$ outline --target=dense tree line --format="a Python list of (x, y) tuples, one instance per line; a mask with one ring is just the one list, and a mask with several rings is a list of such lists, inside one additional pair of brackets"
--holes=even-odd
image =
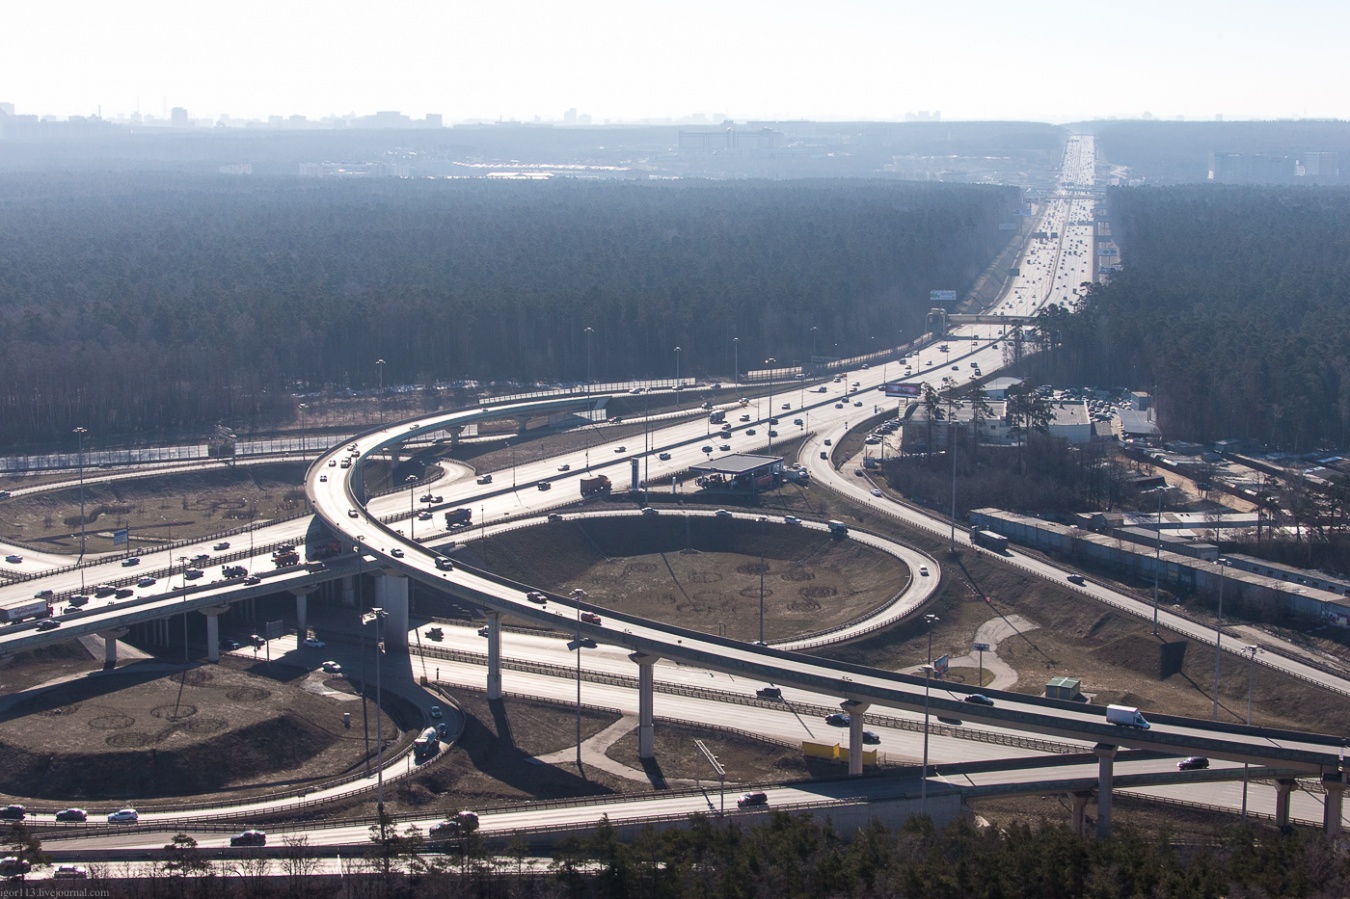
[(1031, 363), (1043, 381), (1119, 385), (1156, 392), (1161, 430), (1170, 438), (1206, 442), (1228, 437), (1248, 437), (1294, 451), (1346, 446), (1350, 435), (1350, 190), (1196, 186), (1161, 189), (1140, 188), (1111, 191), (1108, 204), (1126, 266), (1107, 286), (1094, 286), (1077, 311), (1056, 307), (1044, 312), (1039, 327), (1044, 352)]
[(857, 353), (870, 348), (872, 335), (920, 331), (930, 289), (968, 286), (1007, 239), (997, 228), (1017, 201), (1015, 190), (994, 187), (866, 181), (815, 182), (527, 183), (380, 180), (340, 182), (129, 175), (121, 179), (43, 174), (6, 179), (0, 190), (0, 343), (0, 439), (10, 443), (62, 436), (79, 424), (98, 434), (145, 432), (224, 421), (237, 426), (291, 413), (290, 392), (327, 385), (367, 387), (377, 382), (376, 358), (386, 359), (385, 384), (451, 379), (582, 380), (588, 369), (587, 327), (593, 327), (590, 365), (595, 379), (673, 376), (678, 345), (682, 373), (731, 374), (736, 335), (742, 371), (772, 356), (785, 363), (819, 353)]

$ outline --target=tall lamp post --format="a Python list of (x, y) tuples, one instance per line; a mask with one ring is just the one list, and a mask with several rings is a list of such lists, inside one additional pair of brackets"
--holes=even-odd
[(1156, 637), (1159, 633), (1159, 590), (1162, 516), (1163, 500), (1166, 487), (1153, 488), (1158, 496), (1157, 525), (1157, 532), (1155, 554), (1155, 572), (1153, 594), (1153, 612), (1152, 635)]
[(386, 615), (385, 609), (376, 606), (360, 617), (363, 626), (374, 621), (376, 625), (376, 658), (375, 662), (377, 683), (376, 717), (377, 721), (377, 761), (376, 765), (377, 781), (377, 813), (382, 833), (384, 826), (383, 781), (383, 766), (382, 762), (384, 745), (382, 738), (382, 666), (381, 661), (384, 651), (382, 632), (382, 623)]
[(769, 395), (767, 428), (768, 432), (768, 451), (772, 453), (774, 429), (773, 421), (774, 415), (773, 395), (774, 377), (774, 373), (772, 367), (777, 364), (777, 360), (771, 357), (764, 360), (764, 364), (769, 367)]
[(182, 579), (181, 584), (183, 599), (184, 656), (184, 662), (185, 666), (189, 664), (188, 635), (188, 617), (186, 583), (186, 574), (187, 564), (189, 560), (186, 556), (178, 557)]
[(1220, 577), (1218, 599), (1218, 617), (1216, 628), (1215, 668), (1213, 698), (1212, 720), (1217, 721), (1221, 648), (1223, 612), (1223, 600), (1225, 576), (1225, 570), (1229, 563), (1226, 559), (1220, 558), (1216, 560)]
[[(1253, 644), (1242, 647), (1242, 652), (1249, 654), (1249, 692), (1246, 723), (1250, 728), (1252, 717), (1252, 699), (1254, 684), (1254, 662), (1258, 653), (1262, 652), (1262, 647)], [(1248, 802), (1249, 768), (1248, 764), (1244, 762), (1242, 805), (1241, 813), (1244, 820), (1246, 819)]]
[(815, 373), (816, 361), (816, 340), (819, 328), (816, 326), (812, 326), (810, 330), (812, 342), (811, 369), (813, 374)]
[(677, 345), (674, 349), (675, 361), (675, 368), (676, 376), (675, 380), (676, 384), (676, 389), (678, 389), (680, 382), (680, 361), (681, 347)]
[(73, 430), (77, 437), (77, 461), (79, 472), (80, 504), (81, 527), (80, 534), (80, 548), (81, 592), (83, 595), (85, 588), (83, 562), (86, 550), (85, 500), (83, 480), (83, 457), (82, 440), (87, 431), (84, 427), (78, 427)]
[(592, 338), (594, 331), (593, 327), (588, 326), (583, 329), (586, 336), (587, 369), (586, 367), (586, 394), (588, 398), (591, 391), (592, 376), (591, 371), (591, 364), (592, 356), (591, 352)]
[(375, 361), (379, 372), (377, 400), (377, 408), (379, 423), (383, 424), (383, 371), (386, 361), (382, 358)]
[(758, 517), (760, 535), (759, 590), (759, 637), (757, 645), (762, 646), (766, 645), (764, 637), (764, 591), (765, 569), (765, 534), (764, 527), (767, 519), (765, 515)]
[(298, 408), (301, 419), (301, 427), (300, 438), (302, 454), (302, 462), (306, 460), (306, 415), (305, 415), (308, 405), (304, 403), (299, 403)]
[(733, 346), (734, 380), (739, 394), (739, 372), (738, 355), (739, 337), (732, 337)]
[(417, 479), (416, 475), (409, 475), (405, 481), (409, 487), (410, 516), (409, 529), (410, 539), (415, 540), (415, 527), (416, 517), (414, 501), (414, 496)]
[(954, 407), (953, 403), (955, 386), (954, 381), (948, 391), (948, 405), (947, 436), (948, 450), (951, 455), (952, 461), (951, 496), (951, 512), (949, 552), (952, 556), (956, 556), (955, 536), (957, 511), (956, 498), (956, 475), (957, 469), (956, 460)]
[(581, 717), (581, 688), (582, 672), (580, 620), (580, 605), (587, 597), (586, 592), (580, 588), (575, 588), (571, 594), (576, 606), (576, 638), (572, 647), (576, 654), (577, 659), (576, 678), (576, 762), (579, 772), (582, 764), (581, 746), (582, 742)]
[(933, 614), (926, 614), (924, 618), (928, 633), (928, 663), (922, 666), (925, 678), (924, 731), (921, 785), (921, 815), (926, 814), (926, 788), (928, 764), (929, 734), (929, 692), (931, 675), (933, 671), (932, 660), (932, 627), (941, 619)]

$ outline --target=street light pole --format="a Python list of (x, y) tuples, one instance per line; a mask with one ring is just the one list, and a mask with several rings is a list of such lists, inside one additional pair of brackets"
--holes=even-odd
[(929, 751), (929, 697), (930, 679), (933, 666), (925, 664), (922, 668), (925, 677), (924, 712), (924, 732), (921, 783), (921, 804), (920, 815), (926, 815), (926, 792)]
[(811, 364), (812, 374), (814, 374), (816, 363), (815, 359), (816, 355), (816, 341), (818, 330), (818, 326), (812, 326), (810, 329), (812, 341), (812, 349)]
[(948, 447), (952, 460), (950, 533), (949, 552), (952, 556), (956, 556), (955, 534), (957, 510), (956, 501), (956, 460), (954, 408), (953, 401), (955, 383), (949, 388), (948, 397), (949, 405), (947, 427)]
[[(1252, 697), (1254, 685), (1254, 663), (1256, 655), (1263, 650), (1255, 644), (1244, 646), (1242, 651), (1249, 653), (1249, 693), (1246, 723), (1250, 728), (1252, 717)], [(1245, 820), (1247, 816), (1249, 775), (1249, 768), (1248, 763), (1244, 762), (1243, 788), (1241, 816)]]
[(774, 375), (772, 366), (777, 364), (776, 359), (772, 357), (765, 359), (765, 365), (769, 366), (769, 387), (768, 420), (767, 424), (768, 436), (768, 451), (772, 453), (773, 443), (774, 427), (773, 423), (774, 413), (773, 397)]
[(587, 363), (586, 394), (589, 399), (592, 381), (591, 366), (591, 342), (594, 331), (592, 327), (588, 326), (583, 330), (586, 336), (587, 354)]
[(1161, 520), (1165, 487), (1154, 488), (1158, 495), (1157, 532), (1155, 554), (1155, 572), (1153, 594), (1153, 612), (1152, 635), (1156, 637), (1159, 633), (1159, 589), (1160, 567), (1161, 537)]
[(382, 358), (377, 360), (376, 363), (379, 373), (379, 382), (377, 398), (377, 408), (379, 423), (383, 424), (383, 370), (386, 363)]
[(81, 570), (81, 592), (83, 595), (85, 587), (83, 562), (86, 550), (85, 500), (83, 478), (83, 457), (82, 440), (87, 431), (84, 427), (76, 427), (73, 432), (77, 435), (77, 458), (79, 473), (80, 501), (81, 533), (80, 554), (79, 558)]
[(941, 620), (937, 615), (929, 613), (924, 616), (924, 620), (927, 626), (928, 647), (927, 650), (927, 664), (932, 665), (932, 627)]
[(759, 634), (758, 645), (765, 646), (764, 633), (764, 591), (765, 569), (765, 533), (764, 528), (767, 516), (758, 516), (760, 534), (759, 595)]
[(1220, 558), (1215, 561), (1218, 566), (1220, 576), (1218, 600), (1218, 617), (1216, 628), (1215, 668), (1213, 698), (1212, 720), (1217, 721), (1222, 630), (1223, 599), (1225, 576), (1225, 570), (1229, 563), (1226, 559)]
[(680, 361), (681, 347), (677, 346), (674, 348), (676, 372), (676, 377), (675, 381), (677, 389), (680, 383)]
[(183, 599), (184, 655), (184, 662), (185, 666), (189, 664), (188, 635), (188, 618), (186, 584), (186, 571), (188, 558), (184, 556), (177, 559), (180, 562), (182, 579), (181, 583)]
[(382, 834), (384, 828), (383, 775), (382, 702), (382, 664), (383, 648), (382, 623), (386, 614), (384, 608), (374, 607), (369, 612), (362, 615), (361, 621), (364, 626), (374, 620), (376, 624), (376, 658), (375, 662), (377, 683), (376, 717), (377, 721), (377, 760), (376, 764), (377, 782), (377, 812)]
[(738, 355), (739, 337), (733, 337), (734, 373), (734, 380), (739, 396), (739, 372)]
[(416, 516), (414, 502), (414, 495), (417, 479), (415, 475), (409, 475), (405, 480), (409, 487), (410, 516), (409, 529), (409, 538), (415, 540), (415, 526)]
[(580, 605), (587, 595), (581, 588), (577, 588), (572, 591), (572, 596), (576, 605), (576, 646), (575, 651), (577, 655), (576, 682), (576, 762), (579, 773), (582, 765), (581, 747), (582, 743), (581, 716), (581, 687), (582, 671), (580, 621)]
[(306, 442), (305, 438), (306, 432), (306, 424), (305, 415), (308, 405), (303, 402), (297, 405), (301, 418), (301, 429), (300, 436), (302, 455), (302, 462), (306, 460)]

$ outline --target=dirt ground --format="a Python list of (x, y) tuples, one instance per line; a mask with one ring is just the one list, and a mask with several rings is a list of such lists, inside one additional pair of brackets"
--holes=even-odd
[[(368, 746), (362, 730), (361, 703), (342, 675), (330, 675), (224, 655), (220, 664), (170, 672), (158, 663), (134, 663), (108, 673), (97, 671), (21, 697), (0, 715), (0, 751), (7, 762), (0, 770), (0, 792), (26, 799), (120, 803), (173, 796), (270, 793), (281, 787), (316, 786), (364, 766), (367, 750), (374, 753), (375, 705), (368, 704), (371, 736)], [(383, 725), (387, 734), (397, 734), (397, 703)], [(343, 729), (343, 712), (352, 712), (353, 727)]]

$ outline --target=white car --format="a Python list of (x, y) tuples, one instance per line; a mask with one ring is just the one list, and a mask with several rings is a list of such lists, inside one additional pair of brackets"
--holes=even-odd
[(477, 478), (477, 484), (482, 485), (491, 484), (494, 477), (490, 474), (483, 474)]
[(23, 561), (23, 556), (16, 554), (11, 554), (6, 557), (5, 561), (12, 564), (21, 564)]
[(303, 646), (310, 648), (324, 648), (326, 644), (322, 641), (314, 637), (308, 637), (303, 642)]
[(926, 566), (920, 566), (919, 571), (920, 576), (929, 576), (929, 571)]
[(322, 663), (320, 668), (326, 673), (341, 673), (342, 667), (338, 662), (329, 660)]
[(442, 716), (442, 711), (440, 705), (432, 705), (428, 710), (431, 718), (436, 719), (440, 719)]
[(391, 550), (391, 554), (393, 557), (400, 558), (404, 557), (404, 549), (396, 547)]
[(134, 809), (127, 808), (108, 814), (107, 819), (107, 823), (137, 823), (139, 819), (138, 812)]

